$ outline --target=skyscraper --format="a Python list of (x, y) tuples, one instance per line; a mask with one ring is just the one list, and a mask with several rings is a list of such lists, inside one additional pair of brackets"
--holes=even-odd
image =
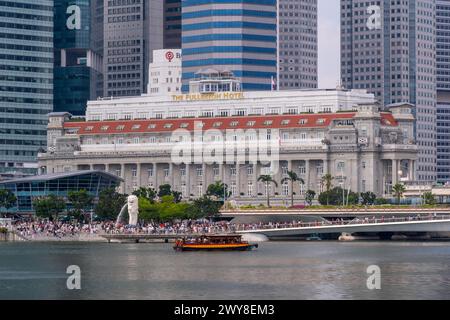
[(272, 81), (277, 75), (277, 0), (239, 0), (235, 1), (209, 0), (183, 0), (182, 5), (182, 45), (183, 91), (188, 91), (189, 81), (196, 78), (199, 73), (209, 69), (225, 73), (231, 71), (235, 77), (241, 81), (243, 90), (272, 90)]
[(280, 61), (279, 80), (279, 85), (280, 89), (298, 89), (317, 88), (318, 84), (317, 69), (318, 52), (317, 39), (317, 0), (279, 0), (279, 57)]
[(403, 102), (414, 103), (416, 120), (415, 135), (419, 149), (419, 158), (416, 170), (418, 179), (424, 181), (436, 181), (436, 49), (435, 45), (436, 19), (436, 9), (435, 0), (392, 1), (341, 0), (341, 65), (342, 81), (345, 87), (357, 89), (366, 89), (375, 94), (382, 104), (386, 105)]
[(103, 23), (102, 18), (103, 0), (54, 0), (54, 38), (55, 58), (54, 81), (54, 112), (69, 112), (74, 115), (84, 115), (88, 99), (92, 100), (103, 95), (103, 67), (102, 63), (103, 47), (102, 39), (103, 35)]
[(104, 96), (126, 96), (139, 95), (146, 91), (148, 79), (148, 66), (151, 61), (153, 50), (162, 49), (164, 45), (164, 0), (110, 0), (104, 2), (104, 52), (103, 56), (104, 74)]
[(164, 49), (181, 49), (181, 31), (182, 27), (181, 14), (181, 0), (164, 0)]
[(450, 0), (436, 0), (436, 44), (437, 50), (436, 55), (438, 100), (437, 105), (437, 178), (439, 183), (448, 183), (450, 180)]
[(47, 114), (52, 111), (53, 101), (53, 0), (16, 0), (0, 2), (0, 72), (0, 173), (18, 171), (28, 174), (37, 173), (37, 151), (46, 145)]

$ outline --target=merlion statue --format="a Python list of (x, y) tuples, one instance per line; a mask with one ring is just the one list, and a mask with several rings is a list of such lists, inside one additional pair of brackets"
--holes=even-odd
[(134, 195), (130, 195), (127, 199), (127, 203), (129, 219), (129, 225), (133, 225), (133, 226), (138, 224), (138, 218), (139, 208), (138, 201), (138, 197)]

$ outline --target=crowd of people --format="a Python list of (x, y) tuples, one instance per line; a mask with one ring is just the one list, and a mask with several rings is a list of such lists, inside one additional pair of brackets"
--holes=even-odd
[(162, 235), (170, 235), (232, 233), (237, 231), (270, 229), (291, 228), (356, 224), (394, 222), (424, 220), (431, 220), (440, 218), (435, 214), (430, 214), (425, 216), (395, 217), (390, 218), (380, 217), (371, 217), (357, 218), (351, 221), (342, 219), (305, 221), (245, 223), (233, 223), (226, 221), (214, 222), (207, 220), (189, 220), (171, 223), (167, 222), (163, 223), (154, 222), (141, 224), (136, 226), (122, 225), (118, 225), (112, 221), (87, 223), (85, 224), (77, 222), (55, 222), (47, 220), (21, 221), (17, 221), (12, 225), (16, 233), (26, 239), (54, 238), (59, 239), (81, 237), (99, 237), (103, 234), (139, 234)]

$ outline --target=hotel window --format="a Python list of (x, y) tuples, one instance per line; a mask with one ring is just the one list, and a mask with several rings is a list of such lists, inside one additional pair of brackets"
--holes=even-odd
[(300, 140), (306, 140), (307, 139), (307, 135), (306, 132), (301, 132), (300, 135)]
[(273, 124), (273, 120), (266, 120), (266, 122), (265, 120), (263, 124), (266, 126), (269, 126)]
[(362, 192), (366, 192), (366, 180), (362, 180)]
[(221, 126), (222, 124), (222, 122), (215, 122), (213, 125), (214, 128), (217, 128)]
[(124, 114), (124, 119), (127, 120), (131, 120), (132, 118), (132, 114)]
[(298, 108), (288, 108), (288, 109), (287, 113), (290, 114), (297, 114), (298, 112)]
[(165, 168), (164, 171), (164, 177), (169, 177), (170, 170), (167, 168)]
[(189, 118), (194, 118), (196, 116), (196, 112), (194, 111), (186, 111), (184, 117)]
[(286, 126), (290, 124), (290, 120), (286, 119), (287, 120), (282, 120), (281, 125)]
[(102, 140), (101, 144), (108, 144), (108, 138), (102, 138)]
[(148, 127), (148, 129), (155, 129), (156, 128), (156, 124), (149, 124)]
[(148, 176), (149, 178), (153, 176), (153, 168), (149, 168), (148, 171)]
[(165, 142), (168, 143), (172, 142), (172, 137), (171, 136), (167, 136), (165, 139)]
[(254, 167), (252, 166), (248, 166), (247, 169), (247, 174), (249, 175), (253, 175), (254, 173)]
[(133, 144), (139, 144), (140, 140), (140, 138), (138, 137), (134, 137), (133, 140)]
[(304, 125), (308, 123), (308, 120), (306, 119), (300, 119), (299, 122), (300, 125)]
[(85, 126), (85, 131), (91, 131), (95, 128), (92, 126), (87, 126), (86, 128)]
[(213, 167), (213, 175), (216, 177), (220, 176), (219, 175), (219, 167)]
[(116, 128), (117, 131), (123, 131), (125, 129), (125, 125), (118, 125)]
[(235, 115), (238, 116), (245, 116), (246, 112), (245, 109), (238, 109), (237, 111), (236, 109)]
[(282, 186), (282, 195), (285, 196), (289, 195), (289, 184), (285, 183)]
[(162, 119), (163, 117), (163, 113), (159, 112), (157, 113), (155, 113), (155, 118), (158, 119)]
[(166, 123), (164, 126), (165, 129), (169, 129), (172, 128), (173, 124), (171, 123)]
[(318, 166), (316, 169), (317, 174), (318, 176), (322, 176), (323, 174), (323, 168), (322, 166)]
[(117, 144), (123, 144), (124, 142), (123, 138), (118, 138), (117, 140)]
[(109, 128), (109, 126), (103, 126), (99, 129), (102, 131), (107, 131)]
[(234, 127), (238, 126), (239, 122), (237, 121), (232, 121), (231, 123), (230, 121), (230, 126), (233, 127)]
[(316, 124), (324, 124), (325, 123), (325, 119), (321, 118), (322, 119), (318, 119), (316, 122)]
[(212, 111), (206, 111), (202, 112), (202, 117), (206, 117), (209, 118), (214, 117), (214, 112)]
[(138, 118), (141, 119), (147, 119), (148, 117), (148, 113), (138, 113)]
[(92, 138), (88, 138), (87, 140), (86, 138), (86, 144), (89, 145), (93, 144), (93, 139)]
[(345, 170), (345, 162), (341, 161), (337, 163), (337, 170), (339, 171), (343, 170), (341, 171)]
[(117, 114), (107, 114), (107, 115), (106, 119), (109, 120), (116, 120), (117, 116)]
[(97, 114), (96, 115), (92, 115), (91, 118), (92, 121), (100, 121), (101, 119), (101, 115)]
[(181, 123), (180, 126), (180, 128), (188, 128), (189, 124), (190, 123)]
[(237, 194), (237, 187), (235, 182), (232, 182), (230, 187), (230, 191), (232, 196), (236, 196)]
[(279, 114), (280, 112), (280, 108), (270, 108), (269, 110), (269, 114)]
[(186, 175), (186, 169), (185, 168), (181, 168), (180, 171), (180, 175), (183, 177), (187, 176)]
[(248, 121), (247, 124), (247, 126), (252, 127), (256, 124), (256, 121)]
[(236, 167), (231, 167), (230, 170), (231, 176), (236, 176), (237, 172)]
[(282, 175), (287, 175), (288, 173), (288, 167), (283, 166), (282, 169)]
[(195, 127), (198, 128), (203, 128), (205, 124), (205, 123), (200, 121), (196, 121), (195, 123)]
[(118, 169), (114, 171), (116, 172), (116, 176), (120, 177), (121, 175), (121, 171), (122, 170)]
[(136, 124), (132, 126), (132, 130), (137, 130), (141, 128), (141, 125), (137, 124)]
[(304, 184), (300, 184), (300, 189), (299, 187), (300, 193), (300, 195), (304, 195), (305, 193), (305, 185)]
[(202, 177), (203, 175), (203, 169), (201, 168), (196, 168), (197, 177)]
[(197, 186), (198, 194), (199, 196), (203, 195), (203, 184), (202, 186), (201, 184)]
[(283, 132), (282, 136), (282, 140), (289, 140), (289, 133), (287, 132)]
[(299, 174), (301, 175), (305, 175), (306, 173), (306, 167), (304, 166), (300, 166), (299, 169)]
[(248, 182), (247, 189), (247, 196), (252, 197), (253, 195), (253, 184), (252, 182)]
[(155, 136), (151, 136), (149, 139), (149, 143), (156, 143), (156, 141), (157, 141)]
[(221, 117), (228, 117), (229, 115), (229, 110), (220, 110), (219, 112)]
[(133, 178), (137, 177), (137, 170), (136, 169), (132, 169), (132, 176)]

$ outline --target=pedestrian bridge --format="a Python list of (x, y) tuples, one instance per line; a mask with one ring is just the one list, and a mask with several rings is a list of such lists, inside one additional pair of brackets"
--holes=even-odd
[(311, 223), (294, 223), (275, 225), (266, 225), (259, 228), (254, 226), (239, 229), (235, 232), (242, 234), (261, 234), (266, 236), (270, 239), (283, 238), (293, 238), (311, 235), (340, 234), (344, 233), (351, 234), (380, 234), (384, 235), (403, 234), (444, 233), (450, 233), (450, 216), (431, 217), (411, 217), (386, 219), (374, 218), (361, 220), (357, 219), (347, 222), (333, 222), (323, 221)]

